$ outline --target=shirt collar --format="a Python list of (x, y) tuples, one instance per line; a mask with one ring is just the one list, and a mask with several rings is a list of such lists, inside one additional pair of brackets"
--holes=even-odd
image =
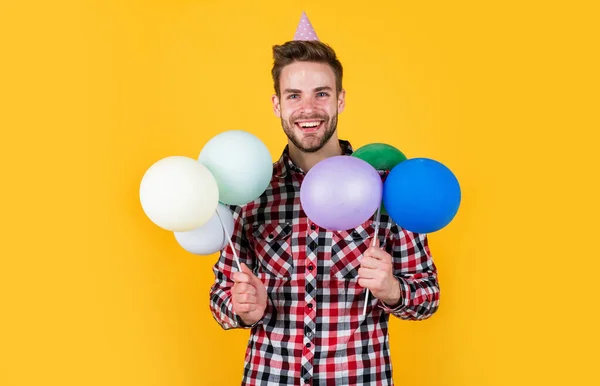
[[(294, 163), (291, 159), (289, 155), (289, 145), (286, 145), (279, 159), (275, 164), (275, 170), (274, 175), (277, 177), (282, 178), (286, 177), (288, 173), (295, 173), (304, 174), (304, 171)], [(352, 155), (353, 151), (352, 145), (349, 141), (338, 139), (339, 143), (342, 149), (342, 155), (348, 156)]]

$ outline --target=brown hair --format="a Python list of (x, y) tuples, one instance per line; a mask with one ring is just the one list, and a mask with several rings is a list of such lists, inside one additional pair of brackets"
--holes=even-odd
[(280, 77), (282, 69), (286, 66), (296, 61), (306, 61), (326, 63), (330, 65), (336, 77), (336, 86), (338, 94), (342, 89), (342, 85), (343, 69), (342, 65), (338, 59), (334, 50), (328, 45), (319, 41), (310, 40), (312, 41), (295, 40), (286, 42), (282, 45), (277, 45), (273, 46), (273, 55), (274, 63), (271, 71), (276, 94), (280, 97)]

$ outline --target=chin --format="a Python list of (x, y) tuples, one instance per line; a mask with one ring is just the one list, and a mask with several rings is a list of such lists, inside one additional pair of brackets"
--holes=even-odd
[(313, 136), (305, 138), (297, 138), (296, 146), (301, 150), (308, 153), (316, 152), (323, 148), (326, 144), (323, 140), (323, 134), (318, 136)]
[(295, 137), (303, 144), (317, 144), (321, 142), (323, 138), (324, 134), (325, 133), (312, 133), (308, 134), (304, 133), (300, 133)]

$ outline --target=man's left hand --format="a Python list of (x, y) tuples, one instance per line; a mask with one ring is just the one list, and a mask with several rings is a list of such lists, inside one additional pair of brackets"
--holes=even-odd
[(401, 293), (399, 280), (393, 274), (393, 260), (391, 255), (379, 247), (379, 240), (376, 238), (376, 245), (370, 247), (364, 252), (358, 272), (359, 276), (359, 285), (370, 290), (374, 296), (391, 307), (397, 306), (400, 302)]

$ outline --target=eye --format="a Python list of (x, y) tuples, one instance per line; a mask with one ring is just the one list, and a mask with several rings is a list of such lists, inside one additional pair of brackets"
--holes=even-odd
[(299, 97), (299, 95), (297, 94), (291, 94), (286, 98), (289, 99), (296, 99), (294, 98)]
[(329, 94), (325, 92), (320, 92), (316, 95), (323, 97), (325, 97), (329, 96)]

